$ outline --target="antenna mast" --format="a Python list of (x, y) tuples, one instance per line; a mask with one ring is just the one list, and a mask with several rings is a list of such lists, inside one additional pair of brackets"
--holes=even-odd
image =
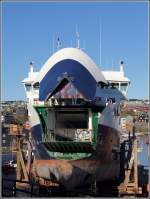
[(53, 54), (55, 50), (55, 46), (54, 48), (55, 44), (55, 38), (53, 34), (52, 43), (52, 54)]
[(101, 22), (101, 18), (99, 18), (99, 36), (100, 44), (99, 42), (100, 45), (99, 50), (100, 50), (99, 54), (100, 52), (99, 57), (99, 64), (101, 67), (101, 53), (102, 55), (101, 46), (101, 33), (102, 29)]
[(34, 71), (34, 65), (33, 67), (34, 63), (32, 60), (29, 64), (30, 68), (30, 72), (33, 73)]
[(113, 66), (114, 68), (114, 63), (112, 58), (112, 70), (114, 70), (114, 69)]
[(57, 39), (57, 50), (59, 50), (61, 46), (61, 43), (59, 37)]
[(76, 31), (77, 43), (77, 47), (79, 50), (80, 46), (80, 37), (77, 26), (76, 27)]

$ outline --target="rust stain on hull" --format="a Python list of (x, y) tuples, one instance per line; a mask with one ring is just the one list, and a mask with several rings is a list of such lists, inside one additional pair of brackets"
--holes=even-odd
[[(60, 184), (66, 187), (66, 189), (71, 189), (75, 187), (79, 186), (83, 184), (90, 183), (94, 177), (96, 180), (101, 181), (113, 178), (116, 176), (116, 164), (113, 163), (103, 162), (100, 160), (88, 160), (82, 159), (78, 161), (53, 160), (35, 160), (33, 167), (32, 173), (35, 178), (39, 177), (41, 180), (41, 178), (51, 182), (52, 183)], [(84, 165), (86, 165), (87, 166), (83, 169)], [(82, 164), (82, 169), (81, 167)]]
[(98, 181), (103, 181), (107, 180), (114, 179), (119, 176), (120, 168), (120, 159), (119, 157), (115, 160), (113, 156), (112, 150), (114, 145), (118, 145), (119, 143), (118, 132), (116, 132), (116, 130), (100, 125), (101, 131), (101, 137), (98, 137), (98, 143), (96, 147), (96, 151), (89, 157), (76, 160), (51, 159), (49, 160), (35, 160), (32, 167), (32, 173), (35, 178), (37, 178), (38, 177), (48, 181), (60, 184), (66, 187), (66, 189), (71, 189), (78, 186), (89, 183), (94, 179)]

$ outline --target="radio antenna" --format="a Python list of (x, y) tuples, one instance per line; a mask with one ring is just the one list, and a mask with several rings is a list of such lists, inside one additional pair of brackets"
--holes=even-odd
[(60, 38), (58, 36), (57, 41), (57, 50), (59, 50), (61, 46)]
[(101, 16), (99, 19), (99, 43), (100, 41), (99, 46), (100, 44), (99, 49), (99, 66), (101, 66), (101, 56), (102, 52), (101, 47), (102, 42), (101, 41), (101, 35), (102, 29), (101, 20)]
[(112, 58), (112, 70), (114, 70), (114, 63)]
[(78, 31), (78, 27), (76, 25), (76, 33), (77, 43), (77, 47), (79, 50), (80, 46), (80, 36)]
[(55, 49), (55, 43), (54, 45), (55, 41), (55, 36), (53, 34), (52, 43), (52, 55), (54, 53)]

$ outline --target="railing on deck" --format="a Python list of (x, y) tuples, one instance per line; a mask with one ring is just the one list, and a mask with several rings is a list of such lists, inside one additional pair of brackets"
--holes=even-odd
[(71, 130), (69, 129), (64, 129), (63, 133), (57, 133), (52, 130), (48, 130), (48, 132), (43, 135), (43, 141), (48, 141), (46, 142), (51, 141), (49, 142), (56, 141), (61, 141), (61, 137), (63, 142), (64, 140), (62, 139), (65, 139), (69, 141), (87, 142), (91, 142), (93, 141), (93, 137), (92, 130), (86, 129), (74, 129), (73, 128), (74, 132), (72, 132), (72, 136), (69, 135), (69, 134)]

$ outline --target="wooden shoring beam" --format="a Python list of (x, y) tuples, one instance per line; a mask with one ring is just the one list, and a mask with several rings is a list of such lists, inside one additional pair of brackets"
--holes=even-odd
[(133, 144), (134, 146), (133, 145), (134, 149), (133, 147), (134, 153), (134, 177), (135, 189), (138, 194), (138, 167), (137, 152), (137, 141), (136, 137)]
[[(17, 147), (18, 145), (17, 150), (17, 165), (16, 178), (17, 180), (21, 180), (28, 181), (29, 179), (29, 178), (25, 164), (23, 157), (23, 155), (21, 149), (21, 144), (20, 137), (18, 137), (17, 140)], [(16, 182), (16, 187), (20, 187), (20, 183)]]
[[(131, 155), (130, 162), (129, 160), (129, 165), (127, 169), (125, 169), (125, 179), (123, 183), (118, 187), (120, 193), (127, 194), (127, 195), (130, 194), (136, 195), (135, 194), (139, 193), (138, 180), (138, 169), (137, 152), (137, 140), (135, 136), (134, 139), (129, 140), (129, 142), (132, 142)], [(130, 179), (131, 171), (133, 168), (133, 182), (130, 182)]]
[(28, 150), (27, 148), (28, 152), (28, 156), (27, 167), (27, 172), (30, 177), (30, 169), (31, 165), (32, 151), (32, 147), (29, 141), (27, 142)]

